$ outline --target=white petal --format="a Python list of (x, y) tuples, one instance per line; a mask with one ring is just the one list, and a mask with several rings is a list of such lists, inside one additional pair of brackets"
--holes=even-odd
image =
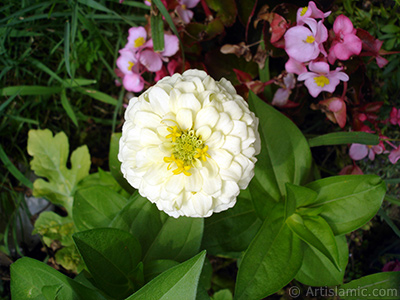
[(225, 169), (229, 167), (230, 166), (233, 159), (233, 156), (227, 151), (223, 149), (219, 149), (215, 150), (209, 151), (209, 154), (214, 161), (216, 162), (219, 167)]
[(225, 138), (225, 142), (222, 148), (228, 151), (232, 154), (234, 155), (238, 155), (241, 151), (241, 139), (235, 136), (230, 136), (230, 135)]
[(196, 211), (199, 216), (204, 216), (204, 217), (208, 214), (212, 207), (213, 202), (211, 196), (201, 193), (196, 193), (192, 198), (193, 205)]
[(207, 107), (202, 109), (197, 113), (195, 121), (195, 129), (199, 128), (206, 125), (210, 127), (211, 128), (213, 128), (218, 121), (219, 117), (219, 113), (218, 112), (214, 107), (210, 106)]
[(215, 125), (215, 129), (218, 130), (220, 130), (226, 135), (230, 134), (231, 130), (232, 130), (234, 125), (232, 120), (231, 118), (227, 113), (223, 112), (219, 114), (219, 118), (217, 124)]
[(246, 140), (248, 136), (248, 133), (247, 124), (241, 121), (234, 120), (233, 123), (233, 128), (229, 135), (232, 135), (238, 137), (242, 140)]
[(169, 112), (169, 96), (164, 89), (163, 89), (159, 87), (155, 86), (150, 90), (149, 95), (149, 100), (154, 112), (161, 116), (161, 117)]
[(184, 93), (186, 94), (181, 94), (179, 98), (178, 97), (177, 107), (182, 108), (186, 108), (190, 109), (194, 112), (198, 112), (201, 108), (201, 105), (199, 101), (194, 94), (190, 93)]
[(242, 116), (243, 115), (243, 111), (238, 104), (234, 101), (227, 101), (229, 102), (224, 102), (223, 104), (225, 112), (227, 112), (230, 116), (231, 118), (235, 120), (239, 120)]
[(153, 113), (146, 111), (138, 111), (135, 115), (134, 123), (139, 126), (142, 127), (147, 127), (151, 128), (152, 127), (154, 128), (161, 124), (161, 118), (157, 115)]
[(238, 163), (234, 161), (233, 161), (228, 169), (222, 169), (220, 170), (221, 178), (224, 180), (232, 181), (237, 182), (241, 179), (243, 171), (241, 165)]
[(177, 123), (179, 124), (181, 130), (186, 131), (192, 128), (193, 126), (193, 120), (192, 111), (189, 109), (179, 109), (176, 116)]
[(159, 145), (161, 142), (159, 137), (157, 133), (154, 132), (154, 131), (147, 128), (143, 128), (140, 133), (140, 139), (141, 145), (145, 147), (153, 145)]
[(203, 142), (207, 143), (207, 139), (211, 136), (212, 132), (212, 131), (209, 126), (202, 126), (196, 130), (196, 134), (200, 137)]
[(203, 183), (203, 179), (200, 173), (197, 168), (191, 168), (189, 172), (193, 175), (189, 176), (185, 176), (185, 190), (188, 192), (197, 192), (201, 191)]

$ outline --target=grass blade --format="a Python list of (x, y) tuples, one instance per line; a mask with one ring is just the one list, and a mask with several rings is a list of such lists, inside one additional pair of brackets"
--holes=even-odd
[(22, 96), (29, 95), (49, 95), (53, 94), (60, 93), (62, 89), (61, 87), (52, 87), (40, 86), (34, 85), (36, 86), (16, 86), (8, 87), (1, 89), (0, 90), (0, 95), (3, 96), (11, 96), (17, 93)]
[(0, 158), (4, 165), (8, 170), (16, 179), (27, 187), (31, 189), (33, 189), (33, 185), (32, 182), (27, 179), (12, 163), (9, 159), (4, 150), (2, 146), (0, 144)]
[(0, 109), (0, 113), (12, 102), (15, 97), (19, 95), (19, 91), (20, 92), (22, 88), (20, 89), (13, 95), (3, 103), (1, 104)]
[(89, 96), (93, 98), (102, 102), (116, 106), (117, 104), (117, 100), (106, 94), (102, 92), (96, 90), (90, 89), (86, 89), (78, 87), (78, 88), (73, 89), (81, 93)]
[(65, 89), (61, 91), (61, 103), (64, 109), (69, 117), (75, 125), (77, 128), (78, 126), (78, 122), (75, 114), (67, 97)]
[(68, 74), (72, 79), (72, 75), (71, 73), (69, 57), (70, 57), (70, 24), (68, 20), (65, 24), (64, 31), (64, 56), (66, 68)]
[(315, 137), (308, 140), (310, 147), (324, 146), (329, 145), (336, 145), (356, 143), (368, 145), (377, 145), (379, 142), (379, 137), (373, 134), (364, 132), (334, 132), (336, 133), (331, 133)]

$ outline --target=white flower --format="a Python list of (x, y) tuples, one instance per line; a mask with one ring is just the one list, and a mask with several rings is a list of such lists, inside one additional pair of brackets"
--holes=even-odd
[(126, 110), (118, 158), (122, 162), (121, 170), (127, 180), (142, 196), (147, 198), (170, 216), (208, 217), (214, 212), (219, 212), (234, 206), (240, 189), (245, 189), (254, 175), (255, 155), (260, 152), (260, 138), (257, 130), (258, 120), (248, 108), (247, 103), (236, 92), (231, 83), (224, 78), (217, 82), (203, 71), (189, 70), (181, 74), (175, 74), (171, 77), (165, 77), (138, 97), (132, 98)]

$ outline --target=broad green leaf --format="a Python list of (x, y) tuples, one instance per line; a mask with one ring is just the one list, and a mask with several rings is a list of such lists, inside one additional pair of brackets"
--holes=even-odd
[(205, 219), (204, 234), (202, 244), (202, 249), (206, 249), (208, 253), (213, 255), (224, 254), (228, 252), (240, 252), (246, 249), (256, 234), (262, 223), (262, 221), (258, 218), (250, 199), (243, 198), (243, 191), (237, 199), (237, 202), (234, 207), (218, 214), (214, 214), (210, 217)]
[(121, 299), (129, 295), (143, 283), (137, 282), (138, 270), (141, 254), (141, 248), (139, 242), (128, 232), (112, 228), (98, 228), (91, 230), (75, 233), (73, 238), (80, 253), (88, 269), (92, 276), (96, 286), (114, 298)]
[(129, 194), (134, 194), (135, 190), (127, 181), (123, 176), (122, 172), (121, 171), (121, 163), (118, 159), (119, 145), (119, 141), (121, 137), (122, 133), (113, 133), (111, 136), (109, 154), (109, 165), (110, 171), (112, 175), (115, 179)]
[[(39, 234), (46, 238), (44, 241), (49, 248), (52, 240), (56, 240), (60, 242), (64, 246), (68, 246), (73, 245), (72, 235), (75, 231), (75, 227), (71, 216), (63, 217), (51, 211), (46, 211), (41, 213), (36, 221), (35, 221), (33, 234)], [(50, 243), (46, 243), (47, 240)]]
[(390, 24), (383, 26), (381, 29), (382, 32), (387, 33), (396, 33), (400, 32), (400, 27), (393, 24)]
[(321, 216), (325, 219), (332, 229), (335, 235), (341, 235), (352, 231), (360, 227), (370, 220), (377, 212), (382, 203), (386, 190), (385, 184), (377, 175), (349, 175), (345, 176), (337, 176), (326, 178), (309, 183), (305, 186), (317, 192), (318, 196), (315, 202), (308, 207), (313, 208), (317, 208), (321, 207)]
[(279, 290), (291, 281), (297, 273), (301, 266), (303, 257), (303, 243), (289, 228), (282, 217), (278, 218), (270, 218), (266, 219), (258, 233), (246, 251), (240, 264), (237, 279), (234, 299), (260, 299), (272, 294)]
[(368, 145), (377, 145), (379, 142), (379, 136), (370, 133), (362, 132), (337, 132), (333, 133), (330, 133), (315, 137), (308, 140), (310, 147), (313, 147), (329, 145), (334, 145), (347, 144), (356, 143)]
[(176, 219), (172, 217), (167, 217), (163, 223), (157, 235), (144, 255), (143, 260), (145, 263), (152, 260), (159, 259), (169, 259), (181, 262), (195, 255), (199, 251), (203, 235), (204, 222), (204, 218), (198, 218), (180, 217)]
[(117, 100), (107, 94), (104, 93), (93, 89), (78, 87), (77, 86), (74, 90), (86, 95), (90, 96), (92, 98), (108, 104), (115, 105), (113, 106), (117, 105)]
[(37, 179), (34, 183), (33, 195), (36, 197), (44, 197), (55, 204), (62, 205), (67, 211), (70, 216), (72, 212), (73, 196), (74, 190), (79, 181), (88, 175), (90, 167), (90, 157), (88, 149), (85, 145), (76, 149), (71, 155), (71, 169), (66, 167), (69, 150), (69, 146), (67, 137), (63, 132), (57, 133), (54, 137), (50, 130), (30, 130), (28, 136), (28, 153), (34, 158), (31, 162), (31, 167), (37, 176), (46, 177), (48, 181), (41, 179)]
[(294, 184), (286, 183), (286, 191), (287, 197), (286, 195), (285, 210), (285, 219), (291, 216), (295, 212), (297, 208), (302, 208), (300, 207), (306, 206), (314, 202), (317, 197), (317, 193), (314, 191), (305, 187), (293, 185)]
[[(56, 262), (62, 266), (67, 270), (71, 270), (75, 272), (79, 272), (83, 270), (84, 266), (82, 259), (79, 254), (78, 250), (76, 248), (75, 244), (73, 244), (69, 246), (65, 246), (57, 251), (55, 255), (56, 261)], [(71, 233), (70, 238), (72, 241), (72, 235)]]
[(318, 216), (301, 216), (296, 213), (286, 219), (286, 223), (292, 231), (294, 233), (307, 244), (317, 249), (329, 259), (335, 266), (340, 271), (339, 258), (339, 254), (335, 238), (332, 231), (330, 227), (322, 217)]
[(111, 227), (118, 228), (128, 231), (138, 239), (142, 245), (143, 261), (146, 263), (152, 260), (163, 259), (168, 259), (181, 262), (195, 255), (199, 250), (203, 234), (203, 224), (204, 220), (200, 218), (193, 218), (181, 217), (177, 219), (168, 216), (164, 213), (159, 211), (150, 201), (136, 194), (110, 224)]
[(212, 300), (232, 300), (233, 298), (231, 291), (228, 289), (222, 289), (224, 290), (220, 290), (213, 295)]
[(73, 218), (78, 231), (80, 231), (102, 227), (107, 227), (114, 218), (127, 203), (127, 199), (111, 189), (107, 187), (99, 185), (94, 185), (90, 187), (80, 189), (79, 188), (75, 194), (73, 208)]
[(301, 268), (296, 275), (295, 279), (309, 286), (333, 286), (342, 284), (348, 260), (348, 246), (346, 241), (346, 237), (344, 235), (335, 237), (337, 246), (339, 253), (339, 263), (341, 271), (336, 268), (328, 258), (315, 248), (305, 244), (304, 251), (304, 256)]
[[(150, 19), (151, 23), (151, 30), (153, 43), (153, 47), (154, 51), (159, 52), (164, 51), (164, 25), (161, 13), (157, 13), (157, 15), (152, 14)], [(154, 7), (156, 7), (155, 4)]]
[(63, 290), (62, 295), (68, 295), (68, 298), (57, 298), (60, 299), (70, 299), (77, 300), (81, 299), (90, 300), (100, 300), (105, 299), (101, 294), (94, 290), (86, 287), (57, 271), (51, 267), (41, 262), (27, 257), (23, 257), (11, 265), (11, 294), (13, 300), (24, 300), (28, 299), (43, 300), (47, 299), (42, 293), (42, 288), (47, 287), (47, 293), (50, 293), (54, 286), (60, 287)]
[(144, 265), (144, 274), (145, 282), (148, 282), (156, 277), (165, 271), (180, 264), (179, 263), (179, 262), (172, 260), (163, 259), (161, 260), (155, 260), (151, 261)]
[(340, 299), (351, 300), (366, 299), (370, 300), (379, 299), (385, 299), (390, 300), (399, 299), (400, 295), (400, 272), (385, 272), (381, 273), (378, 273), (360, 278), (361, 279), (354, 280), (340, 287), (339, 292)]
[[(268, 201), (280, 201), (282, 196), (286, 194), (285, 184), (290, 183), (296, 185), (301, 185), (307, 182), (310, 176), (311, 164), (311, 153), (307, 142), (303, 135), (294, 123), (282, 114), (270, 106), (265, 103), (253, 93), (250, 92), (248, 101), (252, 111), (254, 111), (260, 120), (259, 131), (262, 142), (262, 147), (261, 152), (258, 156), (258, 161), (255, 168), (255, 177), (252, 181), (256, 180), (261, 184), (265, 191), (265, 196), (261, 199), (253, 199), (256, 209), (261, 211), (265, 218), (268, 210), (263, 208)], [(277, 130), (277, 124), (280, 124)]]
[(141, 299), (145, 300), (152, 299), (156, 300), (169, 299), (180, 300), (195, 299), (199, 278), (204, 263), (205, 255), (205, 251), (202, 251), (201, 253), (183, 263), (170, 269), (158, 276), (128, 298), (125, 300), (134, 300)]

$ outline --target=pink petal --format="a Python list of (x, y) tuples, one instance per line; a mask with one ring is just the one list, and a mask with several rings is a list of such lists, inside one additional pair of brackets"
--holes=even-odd
[(376, 61), (379, 67), (382, 68), (387, 64), (388, 64), (388, 60), (384, 58), (381, 56), (377, 56), (376, 59)]
[(303, 73), (307, 72), (307, 69), (303, 63), (299, 62), (293, 58), (289, 57), (289, 60), (286, 62), (285, 67), (286, 71), (289, 73), (293, 73), (299, 75)]
[(119, 50), (120, 55), (116, 62), (116, 64), (121, 72), (125, 74), (130, 74), (132, 73), (132, 69), (137, 62), (137, 60), (132, 51), (126, 48)]
[(142, 77), (138, 74), (134, 73), (126, 75), (125, 75), (123, 79), (123, 84), (126, 90), (133, 92), (139, 92), (143, 90), (144, 86), (144, 81)]
[(193, 8), (201, 1), (199, 0), (182, 0), (177, 2), (181, 3), (179, 4), (186, 5), (187, 8)]
[(312, 11), (311, 16), (313, 18), (320, 18), (322, 19), (330, 15), (331, 12), (324, 13), (320, 10), (317, 8), (316, 4), (312, 1), (310, 1), (308, 5), (308, 9)]
[(322, 21), (319, 21), (317, 25), (317, 31), (315, 37), (317, 43), (321, 43), (325, 42), (328, 38), (328, 31), (326, 27), (324, 26)]
[(331, 100), (328, 106), (329, 110), (333, 112), (337, 112), (341, 110), (343, 108), (344, 102), (339, 98), (333, 98), (332, 102)]
[(362, 175), (363, 173), (361, 169), (356, 165), (347, 165), (349, 166), (345, 166), (339, 173), (339, 175)]
[(332, 66), (334, 64), (337, 58), (334, 51), (334, 47), (337, 43), (338, 42), (334, 41), (330, 49), (329, 48), (328, 61)]
[(310, 62), (309, 67), (310, 71), (312, 71), (316, 73), (328, 74), (330, 68), (328, 63), (320, 61), (321, 62)]
[(352, 33), (354, 28), (352, 23), (350, 19), (347, 17), (343, 15), (339, 15), (335, 20), (333, 25), (333, 29), (336, 35), (340, 35), (340, 33), (345, 34), (347, 34)]
[(151, 50), (145, 50), (141, 52), (140, 58), (140, 62), (151, 72), (155, 72), (159, 71), (162, 67), (162, 61), (159, 54)]
[(290, 90), (282, 88), (279, 88), (275, 93), (272, 101), (272, 105), (279, 106), (283, 106), (288, 102), (289, 96), (291, 92)]
[[(392, 125), (396, 125), (398, 121), (398, 116), (397, 118), (398, 110), (394, 107), (393, 107), (390, 114), (390, 122)], [(400, 113), (400, 110), (399, 111)]]
[(165, 47), (163, 52), (161, 52), (161, 55), (164, 57), (170, 57), (177, 53), (177, 52), (179, 49), (179, 39), (174, 35), (169, 35), (165, 34), (164, 37), (164, 41)]
[(389, 161), (393, 164), (395, 164), (400, 158), (400, 146), (396, 148), (397, 149), (392, 150), (390, 154), (389, 155)]
[(356, 55), (360, 54), (362, 47), (362, 43), (361, 41), (356, 35), (352, 34), (348, 34), (344, 36), (343, 41), (336, 44), (333, 49), (337, 58), (340, 60), (345, 60), (349, 59), (352, 55)]
[(290, 73), (288, 73), (283, 79), (283, 81), (287, 89), (292, 89), (294, 88), (296, 83), (296, 78), (295, 80), (294, 74)]
[[(324, 89), (325, 88), (318, 86), (315, 82), (314, 77), (317, 77), (315, 76), (311, 77), (313, 78), (307, 78), (309, 79), (305, 80), (305, 83), (304, 83), (308, 90), (311, 96), (313, 96), (315, 99)], [(317, 75), (316, 73), (315, 75)]]
[(185, 24), (191, 23), (190, 22), (190, 21), (193, 17), (194, 13), (191, 10), (185, 9), (181, 6), (178, 6), (176, 9), (176, 11), (179, 16)]
[(144, 41), (145, 42), (147, 38), (147, 33), (144, 27), (133, 27), (129, 29), (128, 42), (125, 47), (125, 48), (138, 49), (141, 47), (135, 47), (135, 41), (140, 41), (137, 39), (143, 39)]
[(368, 155), (369, 150), (368, 146), (361, 144), (359, 144), (355, 143), (350, 146), (349, 152), (349, 156), (354, 160), (360, 160), (364, 158)]
[(307, 28), (303, 26), (294, 26), (287, 31), (284, 36), (285, 42), (285, 49), (288, 55), (296, 60), (300, 62), (304, 62), (309, 61), (316, 58), (319, 54), (320, 50), (319, 51), (318, 43), (314, 42), (310, 43), (305, 42), (308, 36), (313, 36), (313, 33)]

